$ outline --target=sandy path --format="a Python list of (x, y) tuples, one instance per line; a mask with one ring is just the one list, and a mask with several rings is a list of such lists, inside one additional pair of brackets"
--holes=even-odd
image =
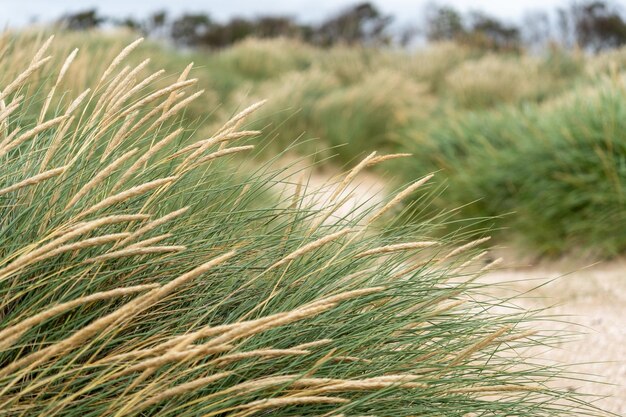
[[(578, 266), (568, 266), (566, 262), (530, 267), (507, 269), (491, 273), (483, 278), (483, 282), (498, 283), (505, 283), (506, 289), (499, 288), (495, 291), (510, 295), (536, 289), (514, 303), (529, 308), (539, 308), (552, 307), (547, 314), (562, 316), (557, 319), (573, 323), (547, 323), (541, 325), (546, 329), (563, 329), (581, 333), (575, 340), (562, 343), (557, 348), (543, 351), (541, 356), (561, 364), (582, 364), (574, 367), (577, 372), (597, 376), (592, 378), (607, 383), (602, 384), (574, 381), (568, 384), (568, 388), (579, 391), (609, 397), (600, 399), (595, 403), (602, 408), (622, 416), (626, 416), (626, 261), (616, 261), (583, 269)], [(540, 289), (535, 287), (545, 283)]]

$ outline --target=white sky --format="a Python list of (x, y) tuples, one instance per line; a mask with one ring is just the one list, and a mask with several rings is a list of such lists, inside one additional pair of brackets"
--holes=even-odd
[[(173, 14), (185, 12), (206, 12), (218, 20), (223, 20), (235, 15), (240, 16), (252, 16), (266, 14), (283, 14), (297, 17), (301, 21), (318, 21), (348, 6), (360, 2), (358, 0), (186, 0), (0, 0), (0, 25), (21, 25), (28, 22), (34, 17), (41, 21), (53, 19), (67, 12), (77, 11), (96, 7), (101, 14), (119, 17), (131, 15), (138, 17), (142, 17), (153, 11), (164, 9)], [(522, 16), (524, 11), (541, 9), (552, 12), (556, 7), (568, 4), (569, 0), (441, 0), (436, 3), (453, 5), (463, 11), (478, 9), (506, 20), (517, 20)], [(419, 22), (422, 8), (429, 0), (373, 0), (382, 11), (394, 15), (398, 23)], [(626, 0), (617, 0), (622, 7), (626, 6)]]

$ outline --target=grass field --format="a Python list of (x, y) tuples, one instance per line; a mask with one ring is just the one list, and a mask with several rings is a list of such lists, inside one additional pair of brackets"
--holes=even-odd
[[(165, 75), (193, 60), (192, 76), (198, 78), (197, 87), (205, 92), (184, 110), (201, 136), (210, 134), (239, 109), (265, 98), (269, 102), (249, 119), (246, 128), (264, 130), (264, 137), (256, 151), (262, 161), (283, 153), (312, 156), (313, 161), (335, 156), (333, 164), (339, 166), (354, 163), (374, 150), (381, 152), (410, 152), (414, 156), (386, 165), (400, 183), (433, 172), (440, 172), (438, 183), (443, 190), (431, 204), (431, 213), (449, 212), (456, 219), (499, 217), (491, 222), (499, 231), (494, 237), (538, 255), (583, 254), (592, 258), (611, 258), (626, 250), (625, 167), (623, 128), (624, 95), (623, 70), (626, 65), (626, 52), (619, 50), (595, 56), (552, 50), (541, 56), (484, 53), (452, 44), (434, 45), (416, 52), (338, 47), (323, 50), (288, 39), (248, 40), (220, 52), (177, 52), (164, 45), (146, 43), (139, 47), (142, 53), (129, 57), (129, 65), (138, 65), (145, 55), (151, 59), (137, 74), (148, 75), (163, 67), (166, 73), (154, 75), (157, 84), (171, 81)], [(62, 57), (76, 45), (89, 52), (76, 60), (88, 55), (106, 62), (112, 51), (133, 40), (131, 34), (64, 34), (56, 47)], [(78, 62), (63, 82), (63, 88), (83, 89), (95, 82), (93, 76), (80, 70), (87, 62)], [(33, 35), (20, 40), (29, 46), (37, 36)], [(32, 45), (21, 53), (26, 61)]]
[[(0, 416), (303, 415), (345, 416), (602, 415), (582, 393), (570, 392), (563, 383), (580, 377), (524, 353), (569, 339), (570, 333), (546, 334), (531, 328), (535, 319), (546, 319), (547, 312), (520, 310), (512, 300), (489, 296), (477, 279), (499, 264), (480, 249), (488, 237), (466, 243), (458, 241), (471, 235), (467, 230), (444, 234), (440, 216), (429, 217), (425, 204), (435, 205), (446, 195), (429, 193), (430, 175), (415, 175), (377, 205), (366, 206), (351, 216), (337, 215), (344, 203), (342, 195), (363, 171), (378, 165), (403, 166), (383, 151), (400, 148), (409, 126), (434, 126), (452, 105), (459, 112), (474, 101), (452, 95), (437, 100), (434, 91), (446, 91), (450, 82), (440, 69), (420, 67), (417, 58), (386, 52), (307, 49), (291, 43), (248, 43), (214, 56), (178, 55), (154, 45), (127, 44), (126, 36), (62, 34), (52, 41), (39, 34), (5, 35), (0, 47), (4, 69), (0, 85), (0, 230)], [(325, 133), (318, 144), (304, 143), (302, 147), (332, 145), (361, 125), (363, 135), (376, 127), (380, 136), (341, 149), (342, 158), (353, 160), (372, 145), (381, 148), (341, 175), (323, 207), (314, 207), (306, 183), (286, 184), (293, 177), (273, 163), (293, 152), (286, 144), (298, 137), (291, 129), (313, 125)], [(300, 111), (277, 122), (290, 98)], [(266, 92), (271, 101), (242, 108)], [(292, 91), (284, 84), (287, 77), (303, 84)], [(541, 95), (525, 91), (509, 103)], [(459, 50), (459, 63), (471, 58), (471, 52)], [(374, 71), (355, 71), (355, 64), (376, 67)], [(180, 62), (197, 58), (194, 71)], [(242, 156), (260, 147), (257, 160)], [(555, 91), (564, 88), (560, 82), (548, 87)], [(327, 91), (315, 101), (310, 94)]]

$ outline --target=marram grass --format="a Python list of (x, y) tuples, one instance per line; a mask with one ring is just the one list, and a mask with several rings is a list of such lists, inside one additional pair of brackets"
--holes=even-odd
[(407, 175), (420, 175), (438, 169), (448, 181), (448, 186), (434, 205), (439, 209), (465, 205), (457, 213), (464, 218), (506, 215), (497, 225), (507, 228), (504, 238), (533, 253), (556, 256), (565, 253), (603, 258), (616, 257), (626, 251), (626, 144), (624, 137), (626, 125), (626, 92), (623, 74), (612, 78), (603, 78), (593, 87), (580, 89), (539, 105), (528, 105), (524, 108), (466, 114), (451, 118), (428, 132), (424, 138), (418, 138), (407, 148), (415, 154), (413, 160), (405, 165)]
[[(130, 110), (125, 104), (145, 88), (156, 90), (178, 81), (186, 82), (193, 67), (187, 66), (180, 76), (170, 75), (194, 61), (192, 75), (198, 79), (192, 90), (168, 110), (175, 114), (183, 109), (187, 120), (193, 120), (200, 137), (209, 138), (242, 105), (268, 98), (268, 103), (246, 120), (247, 128), (263, 130), (265, 139), (255, 152), (268, 159), (297, 142), (299, 154), (315, 152), (319, 159), (336, 154), (341, 164), (352, 164), (374, 150), (382, 152), (413, 152), (414, 157), (388, 163), (408, 181), (438, 170), (450, 185), (434, 202), (438, 210), (459, 212), (462, 219), (481, 219), (503, 216), (495, 225), (507, 231), (493, 236), (500, 242), (535, 255), (559, 256), (563, 254), (586, 255), (596, 258), (616, 257), (625, 252), (624, 233), (615, 233), (613, 225), (623, 225), (625, 172), (622, 115), (625, 101), (623, 92), (624, 50), (591, 56), (554, 50), (542, 56), (494, 54), (453, 44), (437, 44), (411, 52), (372, 48), (317, 48), (286, 39), (248, 39), (221, 51), (175, 51), (156, 42), (142, 42), (108, 75), (99, 95), (116, 98), (107, 111), (111, 114)], [(37, 111), (27, 115), (30, 121), (44, 122), (43, 114), (60, 115), (59, 99), (73, 97), (97, 85), (118, 51), (133, 40), (128, 32), (62, 32), (49, 47), (56, 52), (30, 75), (32, 90), (22, 92), (27, 98), (38, 92)], [(0, 85), (10, 86), (30, 63), (46, 36), (33, 31), (17, 36), (7, 32), (0, 36), (0, 57), (4, 56)], [(116, 147), (125, 134), (131, 135), (139, 119), (126, 117), (115, 136), (110, 139), (103, 156)], [(19, 103), (16, 97), (3, 111), (12, 112)], [(55, 67), (55, 72), (40, 69)]]
[[(94, 82), (88, 91), (48, 90), (46, 80), (59, 78), (69, 69), (48, 65), (47, 41), (27, 66), (0, 90), (0, 416), (419, 416), (533, 416), (601, 414), (577, 395), (554, 387), (567, 375), (523, 353), (550, 340), (530, 330), (526, 312), (497, 313), (506, 303), (483, 295), (476, 280), (490, 265), (480, 264), (476, 248), (484, 239), (460, 247), (426, 238), (430, 227), (425, 224), (404, 225), (393, 219), (409, 196), (426, 191), (428, 176), (409, 184), (380, 207), (368, 208), (354, 218), (340, 218), (334, 211), (337, 195), (323, 211), (307, 208), (306, 188), (297, 186), (296, 195), (279, 202), (273, 191), (284, 176), (266, 167), (254, 169), (231, 154), (249, 150), (251, 133), (242, 129), (247, 115), (258, 106), (243, 110), (209, 138), (196, 138), (184, 125), (183, 109), (195, 96), (188, 69), (166, 86), (151, 86), (161, 75), (145, 80), (138, 69), (123, 63), (137, 43), (133, 43), (103, 67), (97, 62), (86, 68)], [(338, 183), (345, 189), (363, 166), (390, 158), (372, 156)], [(8, 52), (1, 63), (12, 61)]]

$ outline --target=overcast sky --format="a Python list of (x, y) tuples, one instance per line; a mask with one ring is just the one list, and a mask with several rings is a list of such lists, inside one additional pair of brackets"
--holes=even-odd
[[(165, 9), (172, 14), (179, 14), (183, 12), (206, 12), (220, 21), (233, 16), (282, 15), (293, 16), (304, 22), (316, 22), (350, 5), (355, 4), (359, 0), (181, 0), (0, 0), (0, 24), (12, 26), (22, 25), (34, 18), (40, 21), (53, 19), (65, 13), (94, 8), (104, 15), (142, 17), (153, 11)], [(519, 20), (525, 11), (541, 9), (551, 11), (560, 6), (568, 4), (568, 0), (443, 0), (436, 3), (453, 5), (461, 10), (479, 9), (507, 20)], [(398, 23), (413, 22), (420, 18), (422, 7), (430, 0), (374, 0), (373, 2), (384, 12), (394, 15)], [(618, 0), (619, 5), (626, 6), (626, 0)]]

